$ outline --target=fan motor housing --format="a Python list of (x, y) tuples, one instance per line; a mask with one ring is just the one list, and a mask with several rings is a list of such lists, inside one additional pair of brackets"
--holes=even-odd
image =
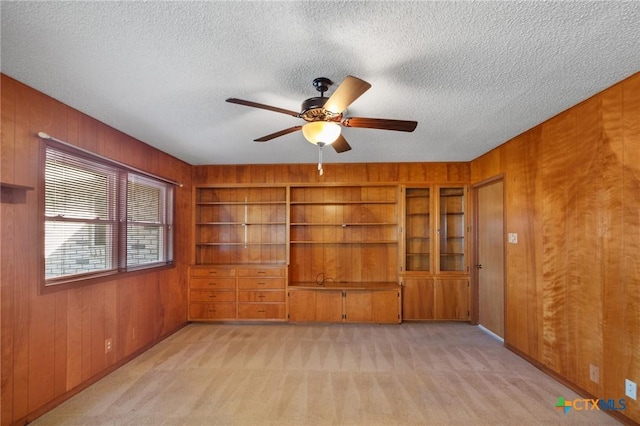
[(329, 98), (323, 97), (312, 97), (302, 102), (300, 117), (309, 122), (318, 121), (340, 121), (342, 114), (335, 114), (324, 109), (324, 105)]

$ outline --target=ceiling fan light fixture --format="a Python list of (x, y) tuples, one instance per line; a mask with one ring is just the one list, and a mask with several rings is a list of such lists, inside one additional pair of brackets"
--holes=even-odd
[(310, 143), (318, 145), (320, 143), (327, 145), (333, 143), (341, 135), (341, 127), (338, 123), (325, 121), (314, 121), (306, 124), (302, 127), (302, 131), (305, 138)]

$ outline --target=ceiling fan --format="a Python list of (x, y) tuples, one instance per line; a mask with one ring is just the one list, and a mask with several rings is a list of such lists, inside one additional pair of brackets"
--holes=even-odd
[(313, 97), (303, 101), (300, 112), (285, 109), (245, 100), (234, 98), (225, 99), (228, 102), (268, 110), (288, 115), (305, 120), (307, 124), (294, 126), (259, 138), (253, 141), (264, 142), (300, 130), (308, 141), (321, 147), (331, 144), (337, 153), (348, 151), (352, 148), (341, 134), (341, 127), (365, 128), (411, 132), (416, 128), (418, 122), (414, 121), (353, 117), (344, 117), (347, 107), (370, 88), (371, 84), (353, 76), (347, 76), (328, 99), (324, 94), (333, 83), (329, 78), (320, 77), (313, 80), (313, 85), (320, 93), (320, 97)]

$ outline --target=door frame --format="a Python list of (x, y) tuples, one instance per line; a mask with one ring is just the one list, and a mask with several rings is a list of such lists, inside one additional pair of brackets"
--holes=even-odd
[(503, 314), (505, 341), (506, 343), (507, 317), (507, 271), (506, 252), (507, 248), (506, 229), (506, 185), (505, 174), (501, 173), (492, 177), (473, 184), (471, 193), (473, 210), (472, 223), (473, 236), (471, 247), (471, 263), (470, 267), (471, 293), (471, 311), (470, 322), (475, 325), (479, 325), (479, 278), (477, 266), (479, 259), (479, 246), (478, 242), (479, 236), (478, 190), (483, 187), (497, 182), (502, 181), (503, 185), (503, 279), (503, 288), (504, 302)]

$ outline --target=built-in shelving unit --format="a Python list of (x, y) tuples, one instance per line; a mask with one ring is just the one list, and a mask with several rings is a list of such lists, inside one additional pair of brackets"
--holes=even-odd
[(446, 319), (469, 320), (469, 279), (467, 245), (467, 187), (463, 185), (430, 185), (403, 187), (395, 184), (299, 184), (295, 185), (215, 186), (198, 186), (194, 188), (194, 264), (190, 271), (189, 319), (203, 321), (236, 320), (396, 322), (406, 319)]
[(221, 187), (199, 186), (194, 188), (194, 266), (190, 267), (189, 284), (189, 320), (196, 321), (256, 320), (267, 321), (286, 321), (287, 305), (286, 293), (288, 253), (288, 188), (284, 186), (235, 186)]
[(342, 185), (338, 186), (296, 186), (290, 188), (290, 240), (289, 297), (291, 321), (371, 322), (400, 323), (401, 294), (398, 278), (399, 222), (398, 185)]
[(401, 270), (401, 277), (403, 288), (403, 319), (408, 320), (469, 320), (469, 274), (467, 238), (469, 230), (467, 222), (467, 187), (463, 185), (440, 186), (432, 185), (421, 187), (403, 187), (403, 239), (404, 243)]
[(287, 188), (283, 187), (195, 187), (195, 265), (256, 264), (287, 264)]
[(398, 234), (398, 187), (394, 185), (355, 185), (351, 186), (298, 186), (290, 188), (290, 280), (294, 283), (314, 282), (320, 276), (339, 282), (397, 282)]

